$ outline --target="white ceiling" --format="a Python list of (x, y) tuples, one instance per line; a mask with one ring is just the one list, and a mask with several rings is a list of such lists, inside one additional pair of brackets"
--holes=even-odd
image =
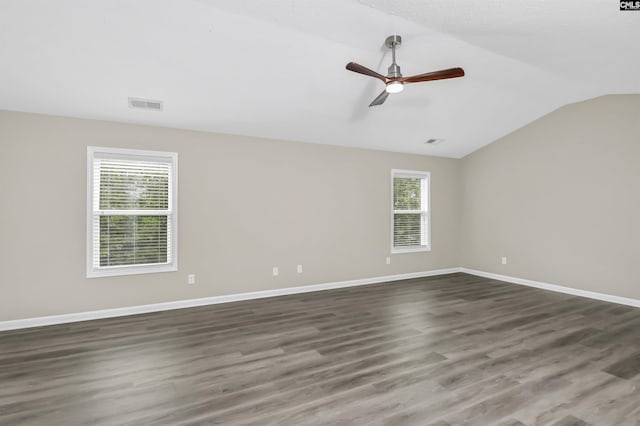
[[(102, 119), (290, 140), (453, 157), (461, 157), (567, 103), (611, 93), (640, 93), (640, 56), (636, 48), (640, 35), (640, 12), (621, 12), (617, 0), (268, 0), (0, 0), (0, 109)], [(344, 70), (346, 63), (355, 61), (385, 74), (391, 59), (382, 42), (391, 33), (404, 37), (396, 58), (406, 76), (459, 65), (467, 71), (465, 78), (414, 84), (379, 107), (368, 108), (368, 104), (384, 88), (380, 81)], [(164, 100), (163, 113), (128, 109), (129, 96)], [(429, 146), (423, 143), (430, 138), (445, 138), (443, 145)]]

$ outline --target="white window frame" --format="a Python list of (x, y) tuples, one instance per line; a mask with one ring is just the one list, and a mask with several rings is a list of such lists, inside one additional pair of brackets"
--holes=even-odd
[[(431, 222), (430, 181), (430, 172), (395, 169), (391, 169), (391, 199), (390, 203), (391, 209), (390, 221), (391, 225), (391, 253), (394, 254), (424, 252), (431, 252)], [(394, 220), (395, 214), (401, 214), (403, 213), (421, 214), (422, 218), (422, 244), (414, 246), (394, 247), (394, 230), (395, 224)], [(423, 179), (421, 199), (421, 210), (394, 210), (394, 178), (402, 178)]]
[[(87, 244), (86, 274), (87, 278), (129, 275), (176, 271), (178, 270), (178, 239), (177, 194), (178, 184), (177, 153), (173, 152), (154, 151), (88, 146), (87, 151)], [(95, 250), (99, 250), (99, 235), (94, 235), (94, 218), (98, 215), (113, 213), (112, 211), (101, 211), (98, 206), (94, 206), (94, 160), (97, 155), (103, 158), (108, 157), (138, 161), (157, 161), (166, 162), (171, 165), (171, 171), (169, 179), (169, 192), (168, 225), (170, 229), (170, 258), (167, 263), (138, 265), (125, 265), (102, 267), (94, 264), (94, 256)], [(149, 214), (147, 210), (132, 210), (127, 213), (132, 215)]]

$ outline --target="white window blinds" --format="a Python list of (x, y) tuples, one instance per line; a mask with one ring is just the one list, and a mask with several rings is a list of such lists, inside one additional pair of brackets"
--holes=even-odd
[(89, 148), (90, 179), (89, 238), (91, 244), (88, 262), (88, 276), (115, 275), (176, 270), (175, 240), (176, 224), (175, 198), (176, 178), (175, 174), (177, 154), (100, 148)]
[(421, 251), (430, 249), (429, 240), (429, 172), (414, 172), (393, 170), (392, 175), (392, 195), (393, 199), (392, 214), (393, 218), (392, 229), (392, 252)]

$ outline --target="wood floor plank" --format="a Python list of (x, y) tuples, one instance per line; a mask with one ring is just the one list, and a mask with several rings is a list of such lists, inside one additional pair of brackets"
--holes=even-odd
[(228, 424), (279, 425), (592, 425), (640, 425), (640, 309), (505, 283), (459, 273), (449, 275), (342, 289), (5, 332), (0, 332), (0, 425)]

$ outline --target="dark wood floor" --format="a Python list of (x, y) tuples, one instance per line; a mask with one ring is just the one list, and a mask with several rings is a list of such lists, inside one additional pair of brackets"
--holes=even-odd
[(558, 294), (462, 274), (267, 299), (0, 333), (0, 425), (37, 424), (47, 425), (116, 424), (397, 425), (411, 424), (534, 425), (597, 425), (640, 424), (640, 309)]

